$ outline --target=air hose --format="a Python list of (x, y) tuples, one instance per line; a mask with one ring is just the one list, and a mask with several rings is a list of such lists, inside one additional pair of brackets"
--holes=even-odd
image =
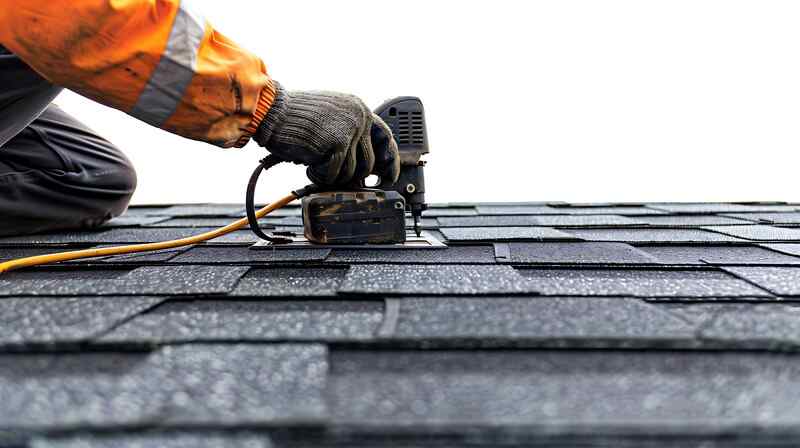
[[(197, 235), (179, 239), (159, 242), (80, 250), (40, 255), (12, 260), (0, 263), (0, 274), (6, 272), (22, 268), (73, 260), (103, 256), (119, 255), (168, 249), (191, 245), (207, 241), (230, 233), (245, 227), (249, 223), (254, 232), (257, 227), (257, 220), (276, 210), (281, 208), (315, 190), (312, 185), (293, 192), (286, 196), (256, 211), (253, 205), (254, 190), (259, 174), (283, 160), (268, 155), (259, 165), (254, 172), (249, 185), (246, 200), (248, 217), (240, 219), (223, 227)], [(257, 234), (262, 233), (259, 227)]]

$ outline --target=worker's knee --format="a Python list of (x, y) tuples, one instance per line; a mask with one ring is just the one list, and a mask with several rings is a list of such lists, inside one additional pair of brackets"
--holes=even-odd
[(102, 197), (106, 205), (100, 208), (104, 212), (101, 217), (101, 223), (111, 218), (121, 215), (126, 211), (137, 186), (137, 174), (133, 165), (121, 151), (109, 143), (109, 152), (114, 151), (118, 156), (119, 160), (112, 162), (108, 165), (108, 173), (98, 177), (92, 188), (100, 188), (106, 190), (107, 194)]
[(51, 107), (38, 119), (0, 149), (0, 213), (4, 218), (0, 223), (0, 235), (14, 235), (66, 229), (82, 229), (96, 227), (125, 211), (136, 188), (137, 178), (133, 165), (119, 149), (58, 109)]
[(136, 186), (136, 172), (130, 163), (107, 165), (103, 172), (88, 172), (82, 171), (58, 173), (47, 171), (27, 171), (19, 176), (0, 176), (0, 215), (5, 216), (0, 222), (0, 236), (19, 235), (64, 230), (78, 230), (96, 228), (112, 218), (123, 214), (128, 206)]
[(137, 178), (137, 174), (133, 165), (129, 163), (121, 171), (121, 181), (123, 188), (117, 200), (115, 201), (112, 216), (118, 216), (124, 213), (127, 209), (137, 186), (138, 179)]

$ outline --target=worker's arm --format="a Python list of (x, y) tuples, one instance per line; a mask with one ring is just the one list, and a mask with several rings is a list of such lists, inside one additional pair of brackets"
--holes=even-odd
[(183, 136), (224, 147), (243, 146), (255, 132), (274, 101), (275, 88), (261, 59), (244, 50), (219, 33), (192, 7), (191, 0), (0, 0), (0, 42), (48, 80), (108, 106), (121, 110), (153, 125)]
[(375, 173), (386, 179), (396, 180), (399, 169), (399, 155), (388, 127), (355, 96), (335, 93), (309, 92), (285, 92), (268, 76), (263, 62), (216, 31), (192, 6), (192, 0), (0, 0), (0, 42), (48, 80), (108, 106), (121, 110), (150, 124), (191, 139), (204, 141), (223, 147), (242, 146), (255, 136), (258, 143), (288, 160), (309, 165), (309, 177), (321, 184), (346, 184)]

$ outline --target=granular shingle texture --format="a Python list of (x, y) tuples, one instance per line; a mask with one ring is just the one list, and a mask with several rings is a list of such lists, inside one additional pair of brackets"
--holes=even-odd
[(383, 301), (362, 302), (344, 301), (339, 303), (331, 301), (266, 301), (206, 300), (185, 302), (181, 301), (169, 302), (113, 330), (102, 339), (107, 341), (154, 344), (193, 341), (230, 341), (311, 340), (354, 340), (371, 338), (383, 320)]
[(332, 357), (331, 390), (334, 418), (337, 422), (364, 425), (405, 427), (412, 425), (424, 428), (447, 425), (492, 426), (531, 426), (541, 431), (549, 427), (554, 431), (563, 431), (565, 423), (590, 426), (601, 432), (616, 428), (652, 431), (652, 424), (671, 429), (694, 427), (712, 421), (734, 422), (757, 421), (769, 428), (764, 416), (774, 416), (774, 425), (800, 423), (800, 384), (794, 380), (800, 372), (800, 364), (792, 357), (759, 353), (677, 353), (601, 351), (552, 351), (504, 352), (475, 350), (471, 352), (392, 352), (354, 351), (334, 352)]
[(576, 238), (570, 235), (549, 227), (443, 227), (439, 230), (449, 242), (487, 241), (542, 240), (575, 240)]
[(0, 346), (20, 346), (53, 343), (82, 342), (96, 336), (160, 303), (163, 299), (155, 297), (96, 297), (85, 297), (12, 298), (0, 300)]
[(520, 276), (513, 268), (505, 266), (461, 265), (422, 266), (397, 265), (357, 265), (351, 267), (339, 289), (342, 293), (393, 295), (435, 294), (439, 295), (462, 294), (467, 295), (494, 294), (533, 293), (537, 292), (524, 277)]
[(590, 241), (621, 242), (630, 243), (700, 243), (723, 242), (736, 242), (742, 240), (735, 237), (702, 229), (672, 228), (653, 228), (635, 229), (603, 228), (593, 229), (565, 229), (565, 232), (570, 234), (579, 239)]
[[(796, 212), (785, 212), (783, 213), (751, 213), (729, 214), (726, 215), (734, 218), (762, 224), (800, 224), (800, 213)], [(726, 223), (717, 223), (721, 225)]]
[(538, 344), (550, 343), (555, 344), (563, 343), (572, 344), (582, 339), (591, 339), (594, 345), (605, 343), (610, 345), (629, 343), (633, 340), (650, 343), (659, 340), (692, 340), (695, 328), (667, 310), (632, 298), (587, 299), (583, 297), (545, 297), (534, 299), (520, 298), (410, 298), (401, 300), (396, 330), (390, 335), (383, 335), (390, 338), (449, 341), (461, 338), (470, 339), (479, 338), (488, 343), (500, 341), (524, 344), (534, 341)]
[[(80, 279), (81, 270), (62, 272), (62, 279), (56, 279), (44, 272), (37, 279), (25, 279), (15, 272), (0, 280), (0, 296), (27, 296), (88, 295), (213, 295), (231, 292), (240, 279), (250, 268), (239, 266), (192, 266), (151, 266), (139, 267), (121, 275), (114, 271), (107, 271), (116, 275), (110, 278)], [(77, 278), (70, 278), (68, 274), (73, 274)]]
[(602, 265), (619, 264), (647, 264), (656, 263), (655, 259), (646, 253), (628, 244), (613, 243), (575, 242), (577, 243), (510, 243), (504, 248), (509, 254), (508, 261), (518, 264), (573, 264), (577, 265), (598, 264)]
[(638, 270), (610, 269), (596, 270), (526, 269), (518, 271), (529, 280), (535, 289), (544, 295), (598, 296), (624, 296), (650, 298), (663, 297), (711, 298), (734, 297), (773, 297), (769, 293), (721, 271), (703, 270)]
[(603, 226), (629, 226), (642, 225), (646, 222), (637, 219), (614, 215), (546, 215), (542, 216), (524, 215), (501, 215), (497, 216), (442, 217), (436, 220), (441, 227), (492, 227), (535, 226), (569, 226), (580, 227)]
[[(0, 447), (287, 447), (369, 448), (538, 446), (689, 447), (800, 445), (800, 259), (800, 204), (773, 203), (709, 204), (584, 204), (530, 202), (436, 204), (424, 213), (423, 226), (448, 245), (445, 249), (299, 247), (251, 250), (255, 236), (245, 230), (205, 244), (155, 253), (104, 257), (0, 274)], [(135, 207), (98, 230), (0, 238), (0, 260), (68, 250), (188, 236), (242, 217), (242, 204), (197, 204)], [(299, 231), (300, 209), (294, 205), (262, 220), (264, 225)]]
[(800, 296), (800, 268), (796, 267), (729, 267), (724, 268), (729, 272), (754, 284), (780, 295), (789, 296)]
[(149, 353), (90, 353), (74, 354), (8, 355), (0, 366), (0, 393), (4, 399), (4, 406), (0, 407), (0, 417), (4, 428), (70, 428), (92, 425), (136, 425), (162, 423), (187, 424), (214, 424), (244, 422), (266, 424), (272, 422), (311, 421), (324, 415), (326, 408), (323, 397), (327, 366), (326, 348), (319, 345), (273, 345), (267, 346), (198, 344), (161, 348)]
[(239, 282), (236, 288), (232, 291), (231, 295), (236, 296), (263, 297), (285, 297), (336, 296), (339, 287), (348, 272), (348, 268), (315, 268), (296, 267), (292, 268), (253, 268)]
[(754, 225), (750, 226), (712, 226), (704, 227), (704, 229), (727, 235), (733, 236), (742, 239), (758, 241), (794, 241), (800, 238), (800, 229), (794, 228), (785, 228), (766, 225)]
[(638, 249), (654, 257), (659, 262), (664, 264), (677, 265), (687, 264), (692, 265), (708, 264), (717, 265), (793, 265), (800, 262), (800, 258), (784, 254), (778, 249), (764, 245), (760, 247), (752, 245), (742, 246), (714, 246), (692, 245), (646, 245), (637, 247)]
[(31, 446), (33, 448), (103, 448), (107, 447), (122, 448), (251, 448), (270, 448), (274, 447), (268, 435), (254, 433), (253, 431), (229, 432), (212, 431), (204, 432), (169, 431), (161, 432), (152, 431), (142, 434), (94, 434), (67, 436), (53, 436), (34, 440)]

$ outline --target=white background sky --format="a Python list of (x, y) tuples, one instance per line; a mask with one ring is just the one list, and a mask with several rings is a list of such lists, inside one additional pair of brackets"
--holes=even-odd
[[(290, 89), (326, 89), (356, 93), (372, 106), (396, 95), (418, 95), (425, 102), (431, 148), (426, 176), (430, 201), (637, 201), (800, 200), (800, 1), (562, 1), (465, 1), (194, 0), (218, 29), (265, 60), (273, 77)], [(241, 150), (224, 150), (173, 136), (67, 92), (57, 102), (125, 150), (137, 167), (140, 182), (134, 203), (205, 202), (243, 202), (246, 179), (264, 151), (254, 143)], [(266, 201), (307, 183), (300, 167), (284, 167), (261, 186), (260, 200)]]

